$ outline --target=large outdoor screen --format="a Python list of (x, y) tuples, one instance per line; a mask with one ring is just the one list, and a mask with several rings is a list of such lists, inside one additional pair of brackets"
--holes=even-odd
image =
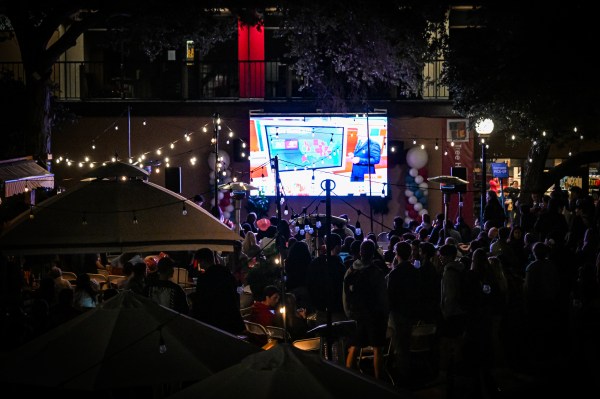
[(343, 196), (376, 196), (387, 195), (387, 129), (387, 116), (381, 113), (377, 114), (260, 114), (250, 113), (250, 167), (252, 182), (265, 196), (275, 196), (275, 158), (278, 164), (281, 183), (281, 194), (285, 196), (316, 196), (324, 194), (322, 181), (332, 179), (334, 188), (332, 195)]

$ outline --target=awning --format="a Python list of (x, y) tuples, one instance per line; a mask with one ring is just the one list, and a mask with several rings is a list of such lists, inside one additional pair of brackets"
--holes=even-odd
[(3, 197), (9, 197), (30, 190), (41, 187), (54, 189), (54, 175), (39, 165), (32, 159), (25, 158), (0, 162), (0, 187), (3, 189), (1, 193)]

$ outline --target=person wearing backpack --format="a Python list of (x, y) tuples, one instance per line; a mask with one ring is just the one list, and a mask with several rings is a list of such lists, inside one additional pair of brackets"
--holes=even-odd
[(356, 330), (354, 336), (350, 337), (348, 352), (346, 360), (346, 367), (353, 368), (356, 360), (357, 348), (372, 346), (374, 355), (374, 378), (380, 378), (381, 374), (383, 355), (383, 348), (386, 342), (386, 336), (388, 320), (388, 304), (386, 282), (384, 272), (374, 264), (376, 245), (371, 240), (366, 240), (361, 243), (360, 250), (360, 259), (353, 262), (352, 267), (347, 270), (344, 279), (343, 301), (344, 309), (348, 318), (356, 321)]

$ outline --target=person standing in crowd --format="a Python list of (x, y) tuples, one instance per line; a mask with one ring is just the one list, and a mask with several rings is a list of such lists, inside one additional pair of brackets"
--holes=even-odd
[(488, 190), (486, 196), (486, 204), (484, 208), (483, 216), (483, 220), (484, 224), (490, 222), (491, 227), (496, 227), (498, 228), (504, 226), (506, 219), (504, 208), (499, 199), (496, 191), (492, 190)]
[(356, 320), (356, 330), (354, 335), (350, 337), (346, 363), (346, 367), (353, 368), (356, 360), (357, 349), (369, 346), (373, 346), (374, 362), (374, 375), (377, 379), (381, 378), (383, 348), (386, 342), (386, 338), (388, 319), (388, 301), (385, 276), (381, 269), (373, 264), (376, 250), (375, 244), (369, 240), (364, 240), (360, 246), (360, 259), (356, 260), (347, 271), (344, 278), (343, 303), (347, 318)]
[(171, 280), (174, 273), (175, 262), (169, 257), (165, 256), (158, 261), (157, 270), (158, 276), (157, 280), (149, 280), (145, 290), (145, 295), (155, 302), (185, 315), (189, 315), (189, 306), (186, 294), (182, 287)]
[(341, 248), (341, 239), (339, 235), (332, 233), (327, 236), (327, 245), (329, 252), (329, 256), (321, 255), (314, 259), (308, 266), (307, 279), (307, 287), (310, 300), (311, 306), (316, 312), (317, 325), (327, 323), (329, 311), (332, 321), (340, 321), (346, 319), (342, 300), (343, 282), (346, 269), (339, 255)]
[(240, 312), (240, 297), (237, 290), (237, 282), (235, 278), (228, 268), (223, 265), (216, 263), (214, 254), (212, 250), (208, 248), (201, 248), (196, 251), (194, 258), (205, 272), (198, 274), (196, 290), (192, 298), (192, 316), (197, 319), (211, 325), (234, 334), (240, 334), (245, 328)]

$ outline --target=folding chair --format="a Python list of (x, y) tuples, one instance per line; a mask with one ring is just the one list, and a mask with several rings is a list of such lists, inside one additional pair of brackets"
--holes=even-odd
[(90, 280), (94, 280), (99, 286), (101, 290), (108, 288), (108, 276), (103, 274), (99, 274), (87, 273), (89, 275), (90, 279)]
[[(386, 344), (383, 350), (382, 355), (382, 372), (385, 372), (388, 376), (392, 384), (395, 385), (393, 378), (389, 370), (388, 363), (392, 353), (394, 341), (393, 342), (394, 333), (394, 329), (388, 325), (386, 333)], [(371, 346), (359, 348), (358, 354), (356, 360), (357, 366), (360, 372), (364, 374), (366, 373), (365, 364), (373, 365), (374, 359), (374, 348)]]
[(266, 326), (266, 329), (271, 339), (274, 339), (280, 342), (291, 342), (291, 337), (290, 333), (282, 328), (274, 326)]
[(262, 325), (258, 323), (251, 322), (247, 320), (244, 320), (246, 332), (248, 333), (248, 341), (259, 346), (263, 347), (269, 344), (272, 340), (266, 328)]
[(72, 284), (75, 284), (77, 277), (77, 276), (75, 273), (71, 272), (64, 272), (63, 270), (62, 274), (62, 278), (68, 281)]
[(242, 308), (241, 307), (240, 312), (243, 319), (246, 319), (251, 315), (252, 311), (252, 306), (248, 306), (250, 307)]

